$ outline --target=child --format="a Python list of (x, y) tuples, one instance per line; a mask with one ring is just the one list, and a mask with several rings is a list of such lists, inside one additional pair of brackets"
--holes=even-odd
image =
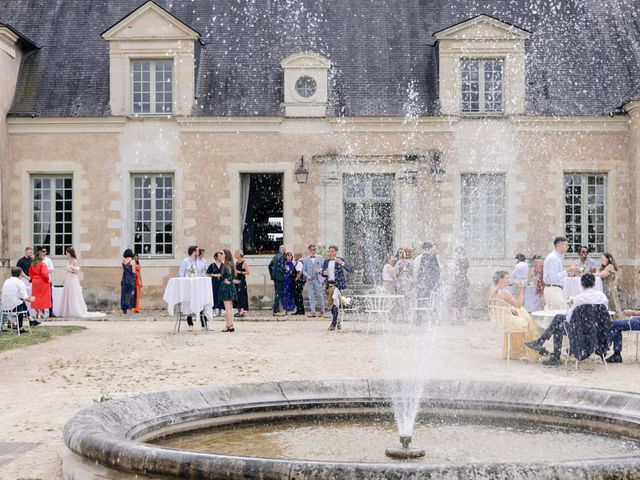
[(327, 306), (330, 310), (332, 315), (332, 321), (328, 329), (329, 331), (338, 330), (342, 330), (342, 324), (338, 322), (338, 312), (340, 306), (348, 306), (352, 300), (350, 298), (342, 296), (340, 291), (334, 283), (329, 283), (327, 290), (328, 304)]

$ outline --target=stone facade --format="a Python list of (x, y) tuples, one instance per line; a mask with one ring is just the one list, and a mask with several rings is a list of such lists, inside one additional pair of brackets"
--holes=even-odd
[[(308, 242), (335, 243), (344, 251), (346, 225), (343, 213), (344, 174), (393, 174), (393, 247), (415, 247), (427, 239), (438, 243), (445, 260), (461, 241), (461, 174), (496, 173), (505, 174), (505, 222), (504, 255), (484, 259), (471, 252), (475, 306), (482, 305), (492, 271), (511, 268), (516, 252), (547, 254), (554, 236), (564, 233), (564, 173), (607, 173), (606, 208), (606, 249), (614, 254), (622, 268), (622, 297), (635, 302), (640, 286), (636, 272), (640, 261), (640, 239), (636, 230), (640, 220), (640, 109), (637, 101), (627, 101), (625, 111), (612, 115), (552, 116), (527, 112), (525, 50), (529, 32), (483, 15), (433, 34), (439, 53), (439, 114), (414, 114), (409, 101), (406, 115), (330, 116), (333, 86), (332, 60), (305, 50), (281, 59), (285, 86), (282, 115), (203, 115), (197, 112), (198, 64), (201, 34), (150, 1), (107, 30), (102, 35), (108, 47), (110, 115), (44, 116), (11, 115), (11, 105), (26, 40), (7, 27), (0, 27), (0, 198), (1, 214), (0, 255), (15, 264), (25, 245), (32, 245), (31, 176), (38, 174), (65, 174), (73, 176), (73, 242), (83, 267), (81, 278), (89, 302), (117, 303), (120, 279), (120, 254), (133, 243), (132, 174), (167, 173), (174, 177), (173, 255), (143, 257), (144, 306), (160, 307), (163, 289), (192, 243), (205, 248), (209, 259), (215, 250), (242, 246), (240, 179), (243, 173), (283, 173), (284, 243), (294, 251), (305, 253)], [(505, 58), (504, 113), (499, 115), (460, 115), (460, 60), (467, 58)], [(160, 58), (166, 54), (175, 59), (174, 109), (170, 115), (133, 115), (131, 109), (130, 61), (135, 58)], [(250, 296), (272, 294), (266, 267), (271, 256), (247, 256), (253, 272), (249, 279)], [(318, 95), (296, 105), (295, 80), (299, 74), (317, 76)], [(294, 173), (302, 156), (309, 171), (307, 183), (297, 183)], [(435, 160), (444, 170), (444, 179), (434, 174)], [(61, 284), (64, 271), (57, 269), (53, 281)], [(61, 267), (64, 257), (53, 259)]]

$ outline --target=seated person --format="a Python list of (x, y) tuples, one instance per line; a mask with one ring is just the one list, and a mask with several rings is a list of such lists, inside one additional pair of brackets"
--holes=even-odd
[(608, 300), (604, 293), (594, 289), (595, 283), (595, 276), (591, 273), (585, 273), (581, 278), (581, 284), (583, 291), (575, 297), (573, 302), (567, 314), (559, 314), (555, 316), (547, 328), (537, 340), (524, 344), (528, 347), (536, 350), (540, 352), (546, 352), (543, 346), (544, 342), (553, 336), (554, 340), (554, 348), (553, 352), (543, 364), (548, 365), (559, 365), (563, 336), (565, 332), (565, 325), (570, 323), (572, 314), (577, 306), (587, 304), (595, 305), (599, 304), (607, 306)]
[(612, 323), (610, 335), (610, 339), (613, 343), (614, 353), (606, 359), (606, 363), (622, 363), (621, 350), (622, 352), (622, 331), (640, 331), (640, 310), (633, 310), (627, 309), (622, 312), (625, 316), (633, 318), (618, 320), (614, 320)]
[[(0, 301), (4, 310), (11, 310), (17, 313), (18, 319), (18, 326), (20, 333), (26, 333), (23, 328), (23, 320), (28, 317), (28, 308), (25, 301), (32, 302), (36, 298), (28, 295), (24, 282), (20, 279), (22, 272), (21, 268), (15, 267), (11, 269), (12, 276), (5, 281), (2, 288)], [(36, 325), (40, 322), (34, 322)]]
[[(511, 316), (505, 324), (503, 328), (508, 329), (514, 328), (524, 330), (524, 334), (519, 334), (515, 333), (511, 335), (511, 352), (512, 358), (523, 359), (537, 360), (537, 355), (536, 350), (529, 352), (525, 349), (525, 341), (529, 341), (539, 336), (542, 329), (538, 326), (523, 306), (524, 284), (519, 284), (517, 298), (512, 295), (508, 287), (510, 283), (509, 273), (505, 271), (497, 271), (494, 275), (493, 279), (495, 287), (492, 292), (489, 299), (489, 305), (495, 305), (494, 299), (497, 299), (507, 303), (510, 307), (511, 311)], [(507, 358), (507, 343), (506, 338), (503, 344), (503, 358)]]

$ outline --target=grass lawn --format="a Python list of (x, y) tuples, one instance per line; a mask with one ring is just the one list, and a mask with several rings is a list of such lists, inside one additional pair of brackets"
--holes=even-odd
[(40, 325), (42, 326), (32, 327), (32, 334), (27, 333), (18, 336), (15, 330), (7, 330), (5, 327), (0, 335), (0, 352), (22, 347), (46, 342), (56, 336), (66, 335), (78, 332), (86, 329), (86, 327), (78, 326), (52, 326)]

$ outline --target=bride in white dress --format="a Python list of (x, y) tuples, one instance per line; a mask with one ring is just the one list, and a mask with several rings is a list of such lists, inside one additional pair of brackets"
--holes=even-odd
[(68, 262), (65, 271), (67, 272), (64, 283), (64, 289), (61, 302), (60, 316), (65, 317), (95, 318), (107, 316), (100, 312), (88, 312), (82, 293), (82, 288), (79, 281), (78, 274), (80, 270), (79, 263), (76, 256), (75, 250), (71, 247), (66, 250)]

